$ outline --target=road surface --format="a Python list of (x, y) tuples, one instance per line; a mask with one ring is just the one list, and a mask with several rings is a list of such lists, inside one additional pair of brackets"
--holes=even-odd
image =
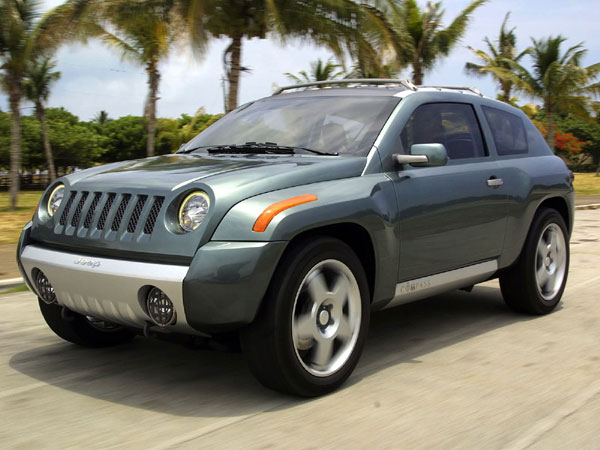
[(128, 345), (113, 349), (87, 350), (60, 341), (44, 324), (32, 294), (25, 293), (0, 296), (0, 448), (125, 448), (129, 449), (202, 448), (373, 448), (600, 449), (600, 209), (576, 212), (576, 228), (572, 241), (571, 271), (564, 301), (552, 315), (536, 318), (518, 315), (505, 309), (496, 281), (477, 286), (471, 293), (457, 292), (374, 314), (370, 336), (357, 370), (343, 389), (322, 399), (300, 400), (266, 390), (252, 378), (241, 355), (190, 349), (175, 344), (138, 338)]

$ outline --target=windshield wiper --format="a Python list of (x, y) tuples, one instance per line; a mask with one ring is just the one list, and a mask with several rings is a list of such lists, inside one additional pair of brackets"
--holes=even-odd
[(302, 147), (284, 146), (271, 142), (258, 143), (256, 142), (247, 142), (244, 144), (239, 144), (219, 145), (195, 147), (193, 148), (184, 150), (177, 153), (189, 153), (199, 149), (206, 148), (208, 153), (213, 154), (287, 154), (291, 155), (295, 154), (297, 150), (308, 152), (323, 156), (338, 156), (338, 153), (330, 153)]

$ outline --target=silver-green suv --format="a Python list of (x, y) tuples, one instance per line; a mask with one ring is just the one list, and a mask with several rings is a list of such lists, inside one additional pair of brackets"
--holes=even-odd
[(283, 88), (272, 96), (242, 105), (190, 141), (177, 154), (109, 164), (64, 176), (48, 187), (32, 220), (23, 230), (18, 249), (18, 262), (50, 328), (65, 340), (90, 347), (120, 344), (139, 334), (180, 334), (216, 339), (235, 333), (256, 377), (271, 388), (306, 396), (322, 395), (340, 386), (356, 366), (367, 335), (370, 312), (497, 278), (508, 306), (516, 310), (536, 314), (550, 313), (557, 305), (565, 287), (569, 261), (569, 237), (573, 221), (573, 179), (562, 160), (554, 155), (523, 112), (466, 88), (420, 87), (397, 80), (349, 80)]

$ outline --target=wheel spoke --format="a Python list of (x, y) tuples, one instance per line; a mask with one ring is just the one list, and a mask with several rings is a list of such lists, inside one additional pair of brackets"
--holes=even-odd
[(313, 362), (319, 366), (325, 367), (331, 358), (333, 353), (333, 339), (327, 339), (323, 338), (316, 341), (313, 352)]
[(549, 242), (549, 248), (552, 252), (556, 252), (557, 251), (558, 243), (558, 233), (554, 230), (550, 230), (549, 235), (549, 239), (548, 244)]
[(308, 282), (307, 288), (309, 295), (314, 303), (318, 303), (327, 297), (328, 291), (326, 280), (322, 272), (318, 271)]
[(300, 316), (295, 319), (294, 327), (295, 331), (297, 337), (301, 339), (306, 339), (313, 338), (316, 327), (315, 324), (315, 319), (308, 314), (305, 314)]
[(538, 260), (542, 262), (542, 265), (545, 257), (546, 257), (547, 253), (547, 248), (543, 240), (539, 243), (537, 250), (537, 256)]
[(548, 280), (548, 273), (544, 265), (545, 264), (541, 264), (539, 268), (537, 270), (537, 276), (538, 284), (542, 290)]
[(343, 314), (343, 309), (347, 301), (350, 287), (349, 281), (343, 274), (339, 274), (336, 279), (331, 293), (330, 293), (333, 305), (332, 306), (332, 314), (334, 318), (341, 318)]
[(349, 322), (348, 317), (344, 315), (342, 315), (338, 327), (337, 336), (335, 336), (341, 340), (341, 341), (346, 342), (351, 337), (352, 333), (352, 329)]

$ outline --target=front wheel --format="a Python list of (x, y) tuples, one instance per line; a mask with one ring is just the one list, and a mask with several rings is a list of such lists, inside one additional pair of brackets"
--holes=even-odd
[(535, 216), (520, 257), (515, 266), (500, 276), (500, 283), (502, 294), (508, 306), (517, 311), (537, 315), (546, 314), (552, 311), (560, 301), (565, 288), (568, 274), (569, 260), (568, 230), (562, 217), (556, 210), (544, 208), (540, 210)]
[(254, 375), (266, 386), (280, 391), (308, 397), (322, 395), (335, 390), (349, 377), (358, 361), (366, 338), (369, 320), (369, 291), (365, 272), (355, 253), (344, 243), (336, 239), (321, 237), (297, 244), (288, 251), (280, 263), (263, 303), (263, 307), (254, 323), (242, 332), (242, 346)]

